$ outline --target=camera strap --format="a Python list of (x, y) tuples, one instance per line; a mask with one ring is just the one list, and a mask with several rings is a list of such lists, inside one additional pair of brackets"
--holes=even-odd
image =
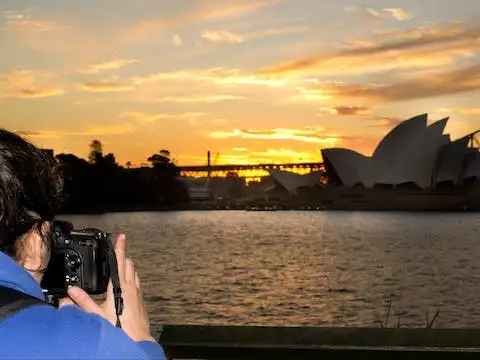
[(122, 315), (124, 303), (123, 302), (122, 293), (118, 271), (118, 264), (115, 251), (111, 241), (107, 241), (109, 247), (108, 256), (108, 261), (113, 290), (115, 309), (116, 313), (116, 317), (117, 317), (115, 326), (121, 328), (120, 315)]
[(0, 286), (0, 322), (13, 315), (21, 310), (28, 308), (35, 305), (46, 305), (51, 306), (47, 302), (17, 290), (4, 286)]

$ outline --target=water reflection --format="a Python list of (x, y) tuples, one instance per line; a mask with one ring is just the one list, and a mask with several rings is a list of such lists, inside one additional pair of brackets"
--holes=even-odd
[(402, 326), (425, 326), (425, 312), (431, 317), (438, 308), (440, 312), (435, 327), (477, 327), (480, 322), (480, 301), (476, 295), (479, 288), (479, 241), (480, 218), (477, 214), (459, 213), (391, 213), (357, 212), (227, 212), (178, 212), (113, 214), (98, 216), (63, 216), (78, 226), (93, 226), (116, 232), (122, 231), (128, 234), (128, 252), (136, 262), (153, 321), (163, 323), (272, 325), (347, 326), (378, 326), (378, 321), (385, 321), (385, 300), (392, 300), (390, 326), (396, 325), (399, 317)]

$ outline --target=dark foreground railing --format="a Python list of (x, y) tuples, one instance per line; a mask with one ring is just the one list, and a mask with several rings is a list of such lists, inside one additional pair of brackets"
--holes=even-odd
[(165, 349), (168, 359), (312, 359), (335, 359), (347, 356), (359, 356), (372, 359), (472, 359), (480, 359), (480, 329), (446, 329), (336, 328), (277, 327), (203, 326), (153, 325), (153, 332)]

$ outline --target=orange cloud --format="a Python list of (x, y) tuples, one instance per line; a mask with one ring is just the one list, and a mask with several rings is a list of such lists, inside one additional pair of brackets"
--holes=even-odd
[(406, 81), (396, 83), (379, 85), (331, 84), (320, 84), (312, 85), (313, 90), (321, 91), (335, 98), (341, 98), (360, 99), (370, 101), (400, 101), (434, 97), (472, 91), (480, 90), (480, 63), (467, 67), (444, 71), (431, 74), (421, 75)]
[(189, 69), (170, 72), (156, 73), (141, 77), (136, 77), (132, 78), (132, 82), (136, 85), (140, 85), (160, 82), (168, 80), (192, 82), (197, 84), (200, 82), (206, 82), (219, 85), (256, 85), (272, 87), (280, 87), (285, 86), (288, 82), (285, 80), (276, 78), (269, 76), (262, 76), (258, 74), (254, 74), (244, 73), (242, 70), (217, 67), (216, 68), (202, 69)]
[(227, 95), (201, 95), (197, 96), (189, 96), (181, 97), (169, 96), (157, 99), (158, 102), (167, 102), (188, 103), (214, 103), (231, 100), (240, 100), (245, 98), (241, 96)]
[(299, 33), (304, 32), (312, 28), (308, 26), (290, 26), (288, 27), (274, 28), (248, 33), (244, 35), (236, 34), (226, 30), (211, 30), (203, 31), (201, 35), (204, 39), (208, 40), (211, 42), (221, 44), (237, 44), (242, 43), (259, 38), (282, 35), (287, 34)]
[(288, 129), (280, 128), (268, 130), (248, 129), (249, 130), (234, 129), (231, 131), (215, 131), (210, 133), (209, 136), (213, 138), (222, 139), (236, 138), (251, 139), (276, 140), (291, 140), (312, 143), (335, 145), (339, 140), (338, 136), (321, 134), (324, 129), (320, 127), (311, 127), (304, 129)]
[[(317, 151), (310, 152), (304, 151), (298, 151), (288, 148), (275, 149), (270, 148), (265, 151), (252, 151), (248, 152), (248, 149), (240, 148), (234, 148), (231, 150), (238, 152), (238, 151), (242, 152), (241, 154), (237, 153), (230, 153), (222, 151), (216, 160), (215, 164), (237, 164), (282, 163), (316, 162), (321, 161), (321, 154)], [(183, 162), (192, 161), (196, 163), (203, 164), (205, 160), (204, 156), (187, 155), (183, 155), (182, 158)]]
[(251, 38), (253, 38), (271, 36), (298, 33), (302, 33), (312, 29), (312, 27), (308, 26), (286, 26), (288, 27), (274, 28), (268, 29), (251, 34), (246, 37)]
[(148, 124), (156, 122), (158, 120), (187, 120), (196, 119), (207, 114), (198, 112), (187, 113), (173, 114), (168, 114), (164, 113), (160, 114), (153, 114), (141, 112), (135, 112), (129, 111), (131, 112), (124, 112), (119, 115), (120, 118), (132, 118), (141, 123)]
[(387, 41), (382, 41), (382, 38), (375, 37), (367, 41), (356, 42), (352, 45), (335, 50), (302, 57), (265, 68), (259, 73), (263, 75), (279, 76), (294, 75), (304, 75), (308, 74), (323, 75), (354, 72), (377, 71), (395, 68), (427, 67), (452, 64), (459, 57), (472, 57), (474, 51), (480, 50), (480, 45), (477, 40), (480, 35), (480, 28), (463, 24), (455, 24), (442, 29), (435, 27), (427, 31), (397, 31), (395, 36), (389, 36)]
[(368, 114), (372, 112), (372, 109), (367, 107), (361, 106), (332, 106), (328, 107), (322, 107), (319, 111), (332, 115), (339, 115), (348, 116), (363, 115)]
[(34, 138), (60, 138), (72, 136), (84, 137), (98, 136), (119, 135), (128, 134), (133, 132), (137, 130), (137, 129), (133, 124), (129, 123), (122, 123), (124, 124), (102, 125), (96, 125), (90, 126), (83, 130), (74, 131), (68, 130), (15, 130), (14, 132), (27, 137)]
[(385, 127), (389, 129), (391, 129), (399, 124), (405, 120), (397, 117), (379, 116), (375, 116), (367, 120), (371, 120), (374, 121), (373, 126), (380, 127)]
[[(362, 121), (365, 126), (378, 127), (385, 127), (390, 129), (406, 119), (395, 117), (378, 115), (374, 115), (375, 109), (371, 107), (361, 106), (329, 106), (327, 107), (321, 107), (319, 117), (323, 117), (323, 114), (327, 114), (333, 116), (353, 116), (357, 118)], [(356, 137), (343, 136), (344, 140), (356, 141), (360, 140)]]
[[(374, 115), (375, 109), (370, 107), (362, 106), (331, 106), (327, 107), (321, 107), (319, 117), (323, 116), (323, 114), (326, 114), (334, 116), (353, 116), (357, 118), (362, 121), (365, 126), (378, 127), (385, 127), (389, 129), (397, 125), (401, 122), (405, 120), (397, 117), (386, 116), (378, 115)], [(355, 137), (350, 137), (346, 136), (342, 139), (349, 140), (358, 141), (359, 139)]]
[(186, 25), (194, 23), (201, 23), (222, 21), (234, 18), (239, 18), (264, 8), (276, 5), (285, 0), (251, 0), (247, 1), (229, 0), (206, 0), (197, 2), (198, 7), (191, 12), (170, 18), (145, 20), (122, 30), (119, 36), (126, 41), (134, 42), (149, 38), (158, 32), (167, 29)]
[(121, 92), (133, 90), (133, 87), (128, 85), (122, 84), (112, 81), (105, 81), (101, 82), (89, 82), (82, 85), (82, 89), (85, 91), (94, 92)]
[(246, 74), (236, 69), (212, 68), (210, 69), (188, 69), (170, 72), (158, 73), (130, 78), (128, 83), (135, 87), (135, 92), (125, 101), (142, 102), (152, 102), (156, 103), (161, 102), (184, 103), (216, 103), (226, 101), (246, 99), (246, 97), (250, 97), (257, 87), (284, 87), (287, 83), (281, 79), (271, 79), (265, 76), (261, 77), (254, 74)]
[(99, 63), (88, 65), (86, 69), (79, 70), (79, 72), (86, 74), (92, 74), (110, 70), (118, 69), (137, 62), (137, 60), (131, 59), (115, 59), (117, 60), (112, 60), (106, 61)]
[(313, 102), (317, 102), (331, 99), (332, 96), (319, 86), (316, 86), (317, 82), (310, 82), (312, 83), (302, 86), (298, 86), (296, 90), (297, 90), (297, 94), (292, 97), (293, 102), (294, 101)]
[(404, 10), (400, 8), (386, 8), (388, 9), (383, 9), (384, 12), (390, 13), (392, 17), (399, 21), (407, 21), (412, 19), (414, 17), (413, 16)]
[(353, 6), (345, 6), (344, 10), (348, 12), (360, 12), (367, 16), (371, 18), (378, 19), (384, 19), (388, 17), (394, 18), (399, 21), (407, 21), (412, 19), (414, 17), (410, 13), (400, 8), (387, 8), (379, 10), (376, 10), (370, 7), (366, 6), (359, 7)]
[(287, 160), (293, 162), (314, 162), (321, 161), (321, 157), (320, 153), (316, 152), (301, 152), (293, 150), (289, 148), (283, 148), (281, 149), (269, 149), (266, 151), (255, 151), (251, 153), (251, 156), (256, 158), (263, 157), (263, 162), (268, 161), (273, 158), (278, 158), (284, 161)]
[(179, 47), (183, 45), (183, 40), (181, 36), (177, 34), (174, 34), (172, 38), (172, 42), (175, 46)]
[(27, 32), (57, 32), (65, 29), (69, 27), (54, 21), (49, 21), (35, 20), (32, 16), (25, 13), (20, 12), (16, 11), (6, 11), (4, 14), (3, 28), (7, 30)]
[(64, 94), (64, 90), (57, 88), (50, 88), (47, 87), (43, 88), (35, 88), (21, 89), (17, 95), (17, 97), (24, 98), (40, 98), (56, 96)]
[(201, 35), (204, 39), (208, 40), (214, 43), (219, 43), (234, 44), (243, 43), (246, 39), (243, 37), (228, 31), (224, 30), (209, 30), (207, 31), (203, 31)]
[(64, 94), (64, 90), (58, 87), (43, 85), (45, 84), (39, 83), (45, 79), (51, 77), (50, 75), (44, 72), (29, 70), (19, 70), (6, 74), (0, 74), (0, 97), (12, 97), (28, 99), (29, 98), (42, 98), (56, 96)]

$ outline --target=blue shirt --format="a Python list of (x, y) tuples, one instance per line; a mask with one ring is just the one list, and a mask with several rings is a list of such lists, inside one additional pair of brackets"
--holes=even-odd
[[(36, 305), (18, 312), (0, 323), (0, 359), (77, 359), (104, 359), (108, 360), (131, 359), (139, 360), (144, 359), (166, 360), (163, 349), (159, 344), (148, 341), (134, 342), (122, 329), (114, 327), (111, 323), (96, 314), (88, 313), (73, 305), (68, 305), (59, 309), (46, 305)], [(36, 280), (10, 257), (0, 251), (0, 285), (15, 289), (44, 300), (44, 295), (41, 288)]]

